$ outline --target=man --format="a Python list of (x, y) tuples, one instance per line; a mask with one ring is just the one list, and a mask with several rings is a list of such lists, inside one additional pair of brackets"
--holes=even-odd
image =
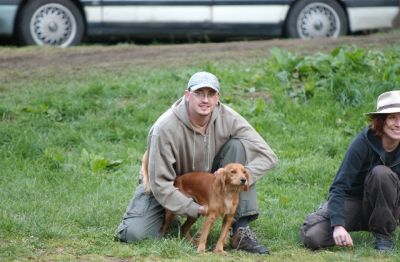
[(330, 188), (328, 202), (323, 205), (314, 213), (307, 217), (301, 229), (301, 238), (305, 246), (314, 249), (332, 246), (341, 246), (346, 247), (353, 246), (353, 240), (348, 232), (364, 230), (372, 232), (375, 238), (375, 249), (379, 251), (385, 251), (393, 249), (394, 239), (393, 235), (399, 220), (400, 212), (400, 183), (399, 179), (400, 171), (400, 90), (382, 93), (377, 99), (377, 112), (366, 113), (370, 118), (370, 125), (363, 130), (352, 142), (346, 154)]
[(164, 207), (176, 213), (197, 217), (206, 213), (204, 208), (183, 194), (173, 186), (176, 176), (193, 171), (216, 172), (218, 168), (232, 162), (243, 163), (251, 174), (250, 191), (241, 193), (239, 206), (235, 217), (236, 221), (233, 225), (231, 243), (232, 247), (254, 253), (269, 254), (268, 248), (260, 244), (255, 235), (248, 226), (249, 222), (255, 220), (258, 216), (258, 208), (255, 184), (265, 173), (276, 165), (277, 158), (269, 146), (264, 140), (245, 119), (233, 110), (219, 101), (220, 95), (220, 87), (218, 79), (213, 74), (206, 72), (198, 72), (191, 77), (183, 97), (179, 100), (157, 120), (150, 130), (147, 143), (148, 157), (148, 170), (150, 186), (152, 194), (145, 194), (142, 184), (138, 185), (134, 196), (128, 206), (123, 219), (117, 230), (117, 237), (124, 242), (131, 242), (150, 237), (159, 237), (164, 215)]

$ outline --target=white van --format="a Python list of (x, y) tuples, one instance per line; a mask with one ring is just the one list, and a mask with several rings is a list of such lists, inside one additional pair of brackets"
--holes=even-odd
[(292, 37), (306, 38), (325, 37), (335, 37), (360, 31), (384, 28), (390, 28), (399, 10), (399, 0), (0, 0), (0, 35), (16, 36), (21, 44), (32, 45), (50, 45), (67, 46), (79, 44), (85, 36), (134, 36), (158, 38), (167, 37), (213, 36), (224, 37)]

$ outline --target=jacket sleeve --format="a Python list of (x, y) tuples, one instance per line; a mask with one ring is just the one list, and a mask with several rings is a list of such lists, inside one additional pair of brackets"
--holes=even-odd
[(251, 172), (251, 179), (250, 184), (254, 183), (267, 173), (267, 171), (273, 168), (277, 165), (278, 159), (276, 155), (271, 148), (267, 143), (261, 136), (243, 117), (237, 114), (233, 129), (234, 131), (233, 138), (238, 138), (242, 143), (245, 149), (247, 162), (245, 167)]
[(328, 211), (330, 216), (331, 222), (331, 227), (339, 225), (345, 227), (344, 201), (345, 202), (346, 193), (350, 191), (351, 188), (355, 186), (357, 178), (360, 175), (363, 163), (364, 163), (367, 156), (368, 148), (367, 142), (363, 140), (361, 135), (357, 136), (350, 145), (341, 164), (339, 168), (332, 184), (329, 191), (328, 207)]
[(187, 197), (183, 194), (173, 185), (176, 175), (173, 166), (176, 161), (173, 152), (172, 145), (168, 141), (168, 139), (163, 139), (163, 143), (159, 138), (159, 134), (153, 134), (150, 135), (148, 143), (148, 170), (150, 186), (153, 194), (157, 201), (164, 207), (178, 214), (184, 214), (193, 217), (197, 217), (199, 205), (190, 198)]

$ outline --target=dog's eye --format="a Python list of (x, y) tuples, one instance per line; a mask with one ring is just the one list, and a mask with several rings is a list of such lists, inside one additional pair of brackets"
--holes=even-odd
[(231, 173), (236, 174), (238, 172), (236, 170), (232, 170)]

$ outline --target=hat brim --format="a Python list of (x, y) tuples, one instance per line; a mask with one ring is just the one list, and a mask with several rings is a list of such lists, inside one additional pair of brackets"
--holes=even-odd
[(198, 84), (189, 88), (191, 89), (188, 91), (193, 91), (197, 90), (201, 88), (210, 88), (214, 90), (219, 93), (219, 89), (214, 86), (213, 86), (209, 84)]
[(365, 113), (365, 115), (376, 115), (387, 114), (396, 113), (400, 113), (400, 108), (387, 108), (389, 109), (385, 109), (378, 112), (373, 112)]

